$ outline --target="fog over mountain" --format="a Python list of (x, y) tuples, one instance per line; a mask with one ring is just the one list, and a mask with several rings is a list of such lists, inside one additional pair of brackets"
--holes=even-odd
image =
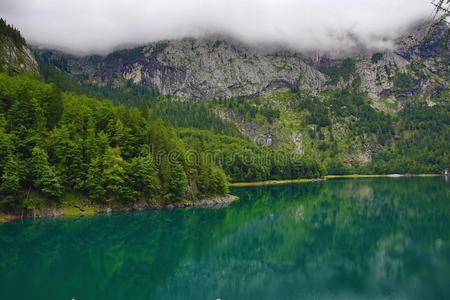
[(211, 34), (225, 34), (249, 43), (278, 44), (297, 50), (327, 50), (331, 49), (346, 50), (362, 45), (374, 49), (388, 48), (392, 45), (391, 41), (416, 22), (432, 16), (433, 6), (426, 0), (285, 0), (99, 0), (1, 0), (0, 5), (0, 15), (16, 26), (30, 42), (48, 47), (63, 49), (75, 54), (106, 53), (118, 47), (145, 43), (165, 39), (188, 37), (199, 37)]

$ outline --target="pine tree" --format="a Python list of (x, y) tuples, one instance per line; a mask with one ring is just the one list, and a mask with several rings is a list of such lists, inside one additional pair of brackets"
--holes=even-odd
[(73, 136), (66, 125), (63, 125), (59, 128), (55, 128), (50, 134), (48, 138), (48, 146), (49, 144), (51, 162), (58, 170), (65, 182), (74, 185), (81, 182), (84, 177), (84, 173), (86, 170), (86, 166), (82, 159), (83, 159), (82, 152), (82, 144), (81, 139), (77, 136)]
[(14, 148), (15, 148), (12, 140), (12, 136), (11, 134), (7, 134), (4, 128), (4, 119), (2, 115), (0, 113), (0, 172), (6, 163), (9, 156), (14, 152)]
[(18, 159), (12, 155), (9, 155), (6, 160), (2, 173), (0, 183), (0, 194), (5, 195), (2, 197), (0, 197), (0, 206), (12, 206), (11, 204), (17, 201), (17, 195), (21, 189), (21, 183), (23, 172), (22, 167)]
[(126, 172), (124, 168), (125, 164), (123, 159), (120, 154), (120, 149), (108, 147), (105, 152), (102, 163), (103, 165), (103, 170), (101, 180), (106, 191), (107, 200), (111, 200), (111, 199), (123, 201), (129, 200), (130, 201), (135, 201), (140, 194), (130, 186), (126, 184)]
[(34, 187), (40, 189), (44, 193), (51, 197), (59, 197), (63, 194), (64, 190), (61, 179), (56, 172), (54, 167), (49, 164), (47, 152), (43, 149), (37, 146), (32, 149), (31, 167), (30, 165), (32, 179)]
[(187, 177), (183, 167), (179, 162), (173, 162), (170, 167), (170, 174), (168, 179), (168, 183), (169, 191), (171, 196), (176, 199), (183, 199), (187, 191), (188, 183)]
[(146, 197), (149, 198), (156, 195), (161, 186), (160, 180), (158, 176), (158, 172), (151, 155), (148, 155), (144, 157), (139, 157), (133, 158), (127, 166), (126, 170), (128, 179), (128, 183), (130, 187), (139, 192)]
[(56, 86), (52, 85), (52, 87), (49, 97), (48, 95), (46, 114), (47, 123), (47, 127), (50, 129), (54, 128), (61, 118), (63, 112), (62, 95), (61, 91)]
[(86, 191), (91, 199), (98, 200), (102, 199), (106, 195), (106, 191), (101, 180), (102, 176), (102, 170), (100, 158), (96, 158), (91, 161), (89, 165), (88, 170), (85, 181), (83, 185), (83, 190)]
[(211, 192), (217, 195), (225, 195), (229, 192), (228, 185), (228, 180), (226, 175), (223, 169), (216, 167), (212, 167), (212, 171), (211, 180), (213, 183), (212, 187)]

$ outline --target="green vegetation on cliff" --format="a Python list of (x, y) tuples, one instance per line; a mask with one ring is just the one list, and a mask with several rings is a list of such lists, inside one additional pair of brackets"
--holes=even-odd
[(332, 92), (321, 93), (313, 97), (309, 96), (302, 92), (275, 94), (271, 96), (252, 99), (230, 99), (211, 102), (211, 107), (222, 114), (228, 116), (245, 135), (253, 139), (269, 134), (275, 142), (270, 145), (270, 149), (302, 154), (321, 163), (328, 174), (349, 174), (353, 173), (368, 174), (407, 173), (439, 173), (450, 167), (449, 156), (450, 142), (450, 107), (448, 100), (436, 99), (434, 106), (429, 106), (423, 99), (410, 97), (403, 100), (404, 108), (397, 113), (387, 112), (375, 109), (373, 101), (357, 89), (353, 88)]
[(25, 40), (21, 35), (20, 31), (15, 28), (11, 25), (7, 24), (5, 20), (2, 18), (0, 18), (0, 37), (5, 37), (9, 38), (13, 41), (17, 48), (19, 48), (27, 44)]
[(355, 64), (352, 58), (346, 58), (341, 62), (337, 64), (331, 65), (326, 65), (319, 68), (320, 71), (330, 77), (330, 82), (331, 84), (335, 84), (339, 82), (339, 80), (349, 81), (351, 74), (354, 72), (355, 68)]

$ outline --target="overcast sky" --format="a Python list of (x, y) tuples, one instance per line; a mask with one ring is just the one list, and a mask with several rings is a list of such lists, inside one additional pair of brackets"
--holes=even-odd
[(374, 48), (389, 47), (391, 40), (413, 23), (432, 15), (432, 7), (429, 0), (0, 0), (0, 15), (20, 30), (28, 41), (51, 47), (69, 50), (74, 53), (106, 53), (116, 47), (127, 44), (140, 44), (158, 40), (186, 37), (197, 37), (207, 34), (220, 33), (230, 35), (247, 42), (270, 43), (282, 44), (299, 50), (318, 49), (344, 49), (352, 46), (352, 40), (349, 36), (355, 37), (369, 47)]

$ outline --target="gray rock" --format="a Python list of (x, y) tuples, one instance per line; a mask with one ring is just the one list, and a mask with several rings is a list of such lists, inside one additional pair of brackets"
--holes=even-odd
[(372, 61), (372, 53), (366, 49), (351, 55), (355, 65), (355, 71), (348, 80), (339, 79), (336, 84), (330, 84), (330, 78), (320, 71), (322, 66), (339, 65), (345, 53), (330, 50), (326, 53), (313, 52), (304, 54), (286, 50), (268, 53), (259, 48), (249, 46), (231, 39), (212, 37), (201, 39), (184, 39), (152, 43), (138, 48), (117, 51), (105, 56), (94, 56), (78, 57), (55, 51), (36, 50), (37, 55), (42, 55), (64, 71), (86, 79), (90, 83), (102, 86), (108, 84), (121, 85), (130, 80), (136, 84), (157, 90), (163, 94), (178, 96), (183, 99), (202, 100), (237, 97), (247, 98), (270, 95), (276, 92), (285, 92), (293, 88), (305, 91), (308, 95), (313, 96), (323, 91), (342, 89), (350, 86), (355, 78), (361, 78), (361, 88), (374, 100), (374, 107), (385, 110), (393, 109), (376, 100), (383, 98), (402, 99), (405, 95), (404, 91), (398, 92), (394, 84), (394, 77), (400, 72), (408, 73), (414, 80), (415, 89), (411, 89), (407, 96), (425, 94), (429, 98), (440, 90), (449, 88), (449, 49), (446, 40), (448, 25), (443, 23), (427, 35), (429, 23), (424, 23), (412, 28), (396, 41), (393, 49), (381, 52), (382, 58), (377, 61)]
[(31, 49), (26, 46), (26, 45), (19, 47), (9, 38), (5, 36), (0, 36), (0, 66), (5, 70), (9, 68), (13, 70), (18, 73), (26, 72), (28, 71), (38, 75), (38, 64)]

